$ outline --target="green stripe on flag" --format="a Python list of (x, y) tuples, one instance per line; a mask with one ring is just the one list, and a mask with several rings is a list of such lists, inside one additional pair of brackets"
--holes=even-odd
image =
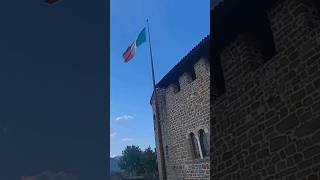
[(145, 27), (140, 33), (136, 41), (136, 47), (138, 47), (145, 42), (146, 42), (146, 36)]

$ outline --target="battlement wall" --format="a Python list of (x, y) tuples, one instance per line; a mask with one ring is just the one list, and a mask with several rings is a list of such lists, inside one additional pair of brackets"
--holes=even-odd
[[(210, 135), (210, 67), (208, 59), (201, 57), (194, 65), (191, 72), (189, 71), (181, 74), (176, 83), (172, 83), (165, 88), (157, 89), (158, 101), (162, 130), (163, 145), (165, 150), (165, 155), (168, 179), (210, 179), (210, 174), (209, 155), (202, 158), (200, 157), (195, 158), (190, 144), (189, 134), (191, 133), (195, 134), (197, 138), (199, 138), (198, 133), (202, 128), (209, 139)], [(151, 101), (154, 108), (154, 96)], [(156, 147), (160, 147), (158, 143)]]
[(319, 179), (320, 155), (320, 69), (320, 23), (319, 6), (313, 0), (279, 0), (266, 10), (267, 17), (270, 24), (271, 34), (275, 51), (271, 56), (266, 56), (266, 50), (271, 46), (264, 46), (265, 40), (261, 38), (259, 33), (252, 33), (249, 28), (240, 32), (224, 47), (218, 50), (225, 83), (225, 93), (213, 99), (213, 105), (211, 115), (211, 150), (211, 179)]
[(178, 79), (175, 83), (171, 83), (166, 89), (167, 94), (166, 98), (170, 100), (173, 99), (181, 98), (186, 92), (197, 90), (202, 88), (197, 86), (203, 83), (203, 81), (210, 82), (210, 67), (208, 59), (202, 58), (194, 65), (193, 71), (191, 72), (184, 72)]

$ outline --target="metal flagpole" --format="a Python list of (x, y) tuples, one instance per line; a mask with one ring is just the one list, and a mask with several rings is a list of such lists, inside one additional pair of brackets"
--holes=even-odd
[(149, 24), (149, 20), (147, 18), (148, 32), (149, 46), (150, 54), (150, 58), (152, 71), (153, 87), (155, 107), (155, 118), (157, 125), (158, 134), (159, 146), (160, 160), (163, 180), (167, 180), (166, 171), (165, 161), (164, 154), (162, 136), (162, 132), (161, 128), (159, 112), (158, 105), (158, 101), (156, 89), (155, 79), (154, 66), (152, 52), (150, 36)]

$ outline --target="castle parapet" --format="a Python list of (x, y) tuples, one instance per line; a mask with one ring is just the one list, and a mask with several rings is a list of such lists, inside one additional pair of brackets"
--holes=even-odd
[(173, 84), (173, 83), (169, 85), (166, 89), (166, 93), (169, 94), (176, 94), (179, 90), (179, 86), (177, 84)]
[[(161, 122), (161, 131), (163, 138), (163, 148), (165, 151), (164, 156), (167, 169), (167, 179), (184, 179), (191, 176), (195, 179), (209, 179), (209, 169), (210, 165), (209, 156), (209, 142), (210, 130), (209, 125), (210, 119), (209, 115), (210, 83), (209, 43), (209, 37), (207, 37), (194, 48), (160, 80), (156, 87), (158, 91), (162, 90), (161, 98), (158, 98), (159, 109)], [(160, 146), (158, 140), (156, 140), (157, 148)], [(199, 156), (194, 154), (195, 151), (200, 152)], [(156, 130), (155, 134), (158, 138), (159, 134)], [(194, 173), (193, 170), (198, 170), (199, 172)], [(191, 142), (195, 143), (193, 147)]]
[(282, 52), (292, 49), (297, 40), (296, 37), (300, 37), (300, 43), (304, 43), (305, 40), (314, 38), (318, 34), (314, 31), (319, 31), (319, 23), (320, 25), (319, 16), (319, 5), (318, 0), (287, 0), (283, 1), (278, 1), (274, 7), (276, 8), (271, 8), (268, 14), (270, 21), (271, 28), (273, 32), (274, 40), (277, 51)]
[(183, 89), (190, 84), (193, 80), (190, 74), (191, 73), (186, 72), (184, 73), (180, 76), (178, 81), (181, 89)]
[[(266, 177), (262, 170), (268, 169), (270, 164), (263, 162), (267, 159), (272, 159), (275, 154), (283, 154), (283, 158), (275, 166), (289, 162), (291, 157), (298, 156), (316, 147), (320, 148), (320, 141), (312, 140), (320, 134), (318, 123), (320, 108), (313, 108), (320, 103), (319, 93), (320, 81), (319, 65), (320, 59), (320, 23), (320, 0), (225, 0), (212, 11), (212, 20), (214, 24), (212, 37), (214, 37), (212, 49), (214, 56), (214, 65), (222, 70), (222, 78), (214, 78), (215, 81), (222, 79), (225, 86), (225, 91), (221, 93), (212, 101), (210, 114), (211, 122), (211, 154), (210, 158), (213, 163), (211, 174), (211, 179), (226, 179), (233, 177), (240, 179), (264, 178), (269, 179), (283, 179), (298, 178), (302, 179), (319, 178), (319, 174), (313, 176), (313, 171), (305, 171), (305, 169), (312, 169), (313, 163), (304, 168), (297, 168), (292, 171), (292, 167), (300, 166), (300, 162), (292, 162), (290, 166), (283, 166), (280, 173), (275, 171), (270, 172)], [(230, 163), (228, 167), (238, 167), (238, 162), (231, 162), (231, 160), (239, 157), (239, 161), (245, 162), (249, 159), (251, 163), (244, 163), (241, 169), (230, 171), (218, 167), (224, 167), (226, 163)], [(320, 150), (304, 159), (309, 160), (320, 155)], [(252, 169), (255, 171), (248, 173), (241, 173), (242, 169)], [(301, 148), (301, 142), (310, 141), (309, 145)], [(287, 156), (284, 152), (291, 148), (295, 149)], [(218, 71), (212, 70), (213, 75)]]
[(204, 81), (208, 82), (208, 86), (209, 86), (210, 80), (210, 65), (209, 61), (205, 58), (201, 57), (194, 65), (185, 72), (184, 72), (179, 76), (177, 81), (173, 81), (170, 85), (166, 87), (167, 91), (166, 90), (168, 98), (170, 98), (177, 95), (182, 91), (190, 91), (191, 88)]
[(196, 76), (196, 78), (201, 78), (201, 79), (205, 77), (205, 76), (209, 77), (210, 75), (210, 64), (209, 60), (203, 57), (201, 57), (199, 61), (196, 64), (195, 62), (194, 69)]

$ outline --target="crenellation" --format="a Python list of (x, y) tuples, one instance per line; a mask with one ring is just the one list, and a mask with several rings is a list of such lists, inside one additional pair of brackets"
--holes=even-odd
[[(195, 76), (193, 79), (192, 72), (188, 71), (184, 72), (178, 79), (179, 80), (175, 83), (171, 83), (166, 89), (167, 97), (167, 99), (171, 99), (171, 98), (175, 99), (179, 99), (179, 97), (184, 98), (181, 94), (184, 93), (190, 94), (192, 90), (198, 89), (198, 85), (202, 83), (204, 81), (209, 81), (210, 77), (210, 66), (208, 60), (204, 58), (200, 58), (195, 64), (193, 68), (194, 70)], [(191, 98), (193, 97), (192, 93), (190, 96)]]
[(179, 92), (180, 91), (180, 87), (176, 84), (172, 84), (174, 83), (170, 84), (166, 89), (168, 91), (166, 91), (168, 95), (168, 96), (173, 95)]
[(189, 85), (193, 80), (190, 74), (186, 72), (184, 73), (180, 76), (178, 82), (179, 80), (180, 90), (186, 89), (184, 88), (187, 88), (188, 85), (189, 87)]
[[(166, 103), (165, 110), (161, 112), (163, 117), (165, 117), (165, 121), (162, 132), (164, 141), (164, 146), (168, 146), (165, 156), (167, 175), (168, 179), (183, 179), (187, 180), (198, 179), (208, 180), (210, 178), (209, 169), (209, 157), (205, 148), (209, 149), (209, 139), (204, 140), (206, 136), (208, 139), (210, 136), (210, 129), (209, 125), (210, 119), (210, 105), (209, 101), (210, 91), (210, 66), (208, 60), (202, 55), (204, 41), (203, 41), (193, 49), (192, 49), (190, 53), (170, 71), (173, 76), (169, 83), (165, 82), (161, 84), (169, 84), (166, 86), (162, 87)], [(180, 67), (182, 62), (187, 63), (187, 68), (176, 70)], [(168, 81), (168, 76), (166, 76), (164, 81)], [(190, 137), (193, 132), (193, 138)], [(158, 142), (156, 147), (159, 147)]]
[(282, 2), (277, 2), (278, 8), (269, 9), (268, 13), (271, 24), (270, 25), (273, 32), (274, 40), (276, 48), (280, 53), (292, 49), (295, 42), (303, 43), (305, 40), (314, 38), (318, 34), (320, 29), (319, 18), (319, 12), (313, 0), (306, 1), (304, 0), (285, 0)]
[(208, 59), (206, 58), (202, 58), (204, 57), (200, 58), (196, 63), (195, 62), (194, 69), (196, 76), (197, 77), (205, 75), (209, 75), (210, 71), (210, 66), (209, 62), (210, 63)]
[(313, 161), (312, 158), (320, 155), (318, 138), (320, 126), (319, 120), (320, 108), (320, 95), (319, 90), (320, 84), (318, 80), (320, 76), (320, 55), (318, 39), (320, 38), (320, 25), (319, 6), (316, 6), (312, 0), (275, 0), (265, 9), (268, 16), (276, 52), (266, 60), (265, 56), (261, 34), (257, 33), (255, 36), (245, 31), (238, 32), (234, 39), (231, 39), (218, 51), (223, 72), (227, 92), (213, 100), (211, 111), (211, 134), (210, 145), (211, 161), (214, 165), (211, 170), (212, 179), (251, 179), (320, 179), (320, 172), (313, 173), (312, 169), (320, 165), (320, 161)]
[[(178, 63), (170, 73), (166, 75), (159, 85), (162, 89), (161, 111), (164, 145), (168, 147), (165, 155), (168, 179), (209, 179), (210, 175), (212, 179), (301, 179), (320, 178), (320, 174), (315, 175), (311, 170), (319, 166), (319, 162), (311, 160), (320, 155), (319, 149), (320, 145), (320, 124), (317, 120), (320, 116), (320, 95), (319, 91), (320, 83), (320, 25), (319, 6), (315, 6), (313, 0), (273, 0), (262, 2), (249, 1), (260, 8), (259, 12), (253, 10), (250, 17), (239, 15), (241, 22), (230, 25), (221, 23), (217, 28), (221, 28), (219, 36), (228, 36), (226, 42), (221, 38), (216, 40), (213, 47), (215, 68), (222, 72), (222, 76), (214, 80), (223, 80), (214, 86), (225, 86), (225, 91), (210, 100), (210, 62), (208, 56), (202, 56), (204, 47), (203, 41)], [(204, 157), (205, 153), (201, 148), (199, 131), (209, 136), (210, 157)], [(226, 29), (237, 26), (248, 26), (237, 28), (237, 33), (233, 34)], [(223, 8), (229, 4), (221, 3), (218, 8)], [(248, 7), (247, 11), (251, 11), (253, 7)], [(257, 18), (252, 18), (256, 12)], [(245, 0), (241, 3), (249, 3)]]
[(226, 77), (226, 81), (230, 80), (230, 76), (227, 74), (238, 74), (238, 77), (242, 76), (246, 76), (248, 73), (252, 73), (257, 70), (259, 66), (261, 66), (264, 62), (263, 56), (261, 51), (262, 50), (257, 47), (257, 43), (255, 38), (249, 35), (246, 35), (242, 34), (237, 37), (233, 42), (221, 52), (221, 56), (220, 57), (225, 77)]

